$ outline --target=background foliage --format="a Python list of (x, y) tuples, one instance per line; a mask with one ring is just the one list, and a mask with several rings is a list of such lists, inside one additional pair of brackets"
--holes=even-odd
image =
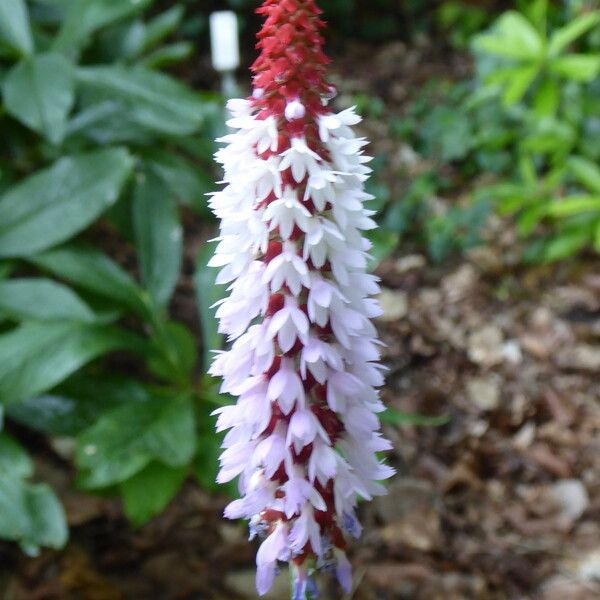
[[(195, 41), (200, 39), (200, 54), (207, 49), (207, 14), (223, 4), (140, 0), (6, 0), (0, 3), (0, 343), (0, 413), (4, 427), (0, 435), (0, 535), (33, 554), (39, 546), (62, 547), (68, 535), (63, 511), (50, 486), (37, 480), (33, 463), (22, 443), (32, 430), (75, 466), (75, 486), (98, 494), (121, 494), (129, 520), (138, 526), (162, 510), (190, 475), (211, 488), (219, 440), (212, 432), (211, 410), (223, 401), (206, 375), (208, 350), (221, 344), (210, 309), (220, 293), (205, 265), (213, 248), (206, 243), (195, 257), (184, 251), (184, 227), (211, 226), (205, 195), (213, 188), (212, 141), (222, 129), (222, 99), (214, 93), (194, 91), (191, 84), (214, 85), (214, 74), (197, 68)], [(354, 97), (361, 113), (385, 121), (394, 144), (407, 143), (428, 160), (428, 168), (416, 174), (394, 173), (406, 183), (400, 196), (387, 178), (390, 156), (378, 155), (372, 185), (382, 226), (374, 235), (374, 265), (403, 241), (424, 248), (437, 262), (482, 242), (489, 216), (512, 217), (523, 240), (523, 260), (552, 261), (600, 247), (600, 8), (595, 1), (461, 2), (322, 0), (333, 30), (332, 45), (342, 45), (348, 36), (370, 44), (396, 38), (417, 43), (422, 34), (434, 36), (473, 63), (472, 75), (461, 80), (437, 77), (413, 91), (403, 111), (395, 112), (377, 96), (364, 94)], [(201, 335), (173, 317), (173, 295), (183, 275), (194, 282)], [(242, 16), (248, 59), (255, 22), (250, 0), (228, 0)], [(395, 412), (384, 417), (394, 425), (417, 420)], [(441, 193), (457, 200), (441, 211), (435, 197)]]
[[(470, 37), (469, 46), (474, 63), (474, 77), (462, 81), (432, 79), (424, 89), (417, 92), (405, 113), (391, 119), (390, 135), (406, 141), (432, 162), (432, 169), (413, 178), (405, 196), (384, 206), (383, 225), (390, 234), (377, 233), (385, 244), (380, 253), (391, 250), (401, 236), (412, 235), (427, 246), (431, 257), (438, 261), (481, 242), (481, 232), (491, 211), (516, 217), (517, 230), (525, 241), (523, 258), (528, 261), (547, 262), (566, 258), (585, 248), (600, 250), (600, 231), (598, 227), (598, 195), (600, 178), (598, 132), (600, 108), (600, 8), (597, 2), (568, 1), (551, 5), (545, 0), (518, 3), (516, 8), (503, 12), (484, 29)], [(437, 193), (462, 195), (461, 202), (437, 215), (431, 203)], [(457, 19), (452, 42), (460, 45), (470, 32), (469, 19)], [(455, 14), (448, 4), (442, 14)], [(464, 21), (467, 29), (461, 33)]]
[[(209, 428), (209, 390), (198, 378), (196, 340), (187, 327), (169, 318), (168, 306), (183, 266), (182, 208), (207, 219), (205, 195), (215, 181), (209, 169), (213, 140), (222, 118), (218, 97), (193, 91), (162, 70), (189, 57), (194, 49), (190, 42), (172, 35), (181, 25), (184, 13), (182, 4), (148, 16), (151, 1), (93, 0), (23, 2), (12, 0), (0, 6), (1, 107), (0, 122), (4, 140), (0, 157), (0, 330), (0, 401), (11, 423), (74, 440), (72, 458), (78, 470), (77, 487), (122, 493), (127, 514), (138, 525), (164, 507), (191, 471), (212, 472), (216, 438), (201, 435)], [(8, 433), (2, 433), (0, 536), (19, 541), (28, 552), (40, 545), (61, 546), (66, 538), (64, 514), (48, 486), (30, 482), (32, 466), (25, 452)], [(109, 256), (119, 246), (127, 249), (127, 271)], [(123, 357), (115, 365), (115, 351)]]

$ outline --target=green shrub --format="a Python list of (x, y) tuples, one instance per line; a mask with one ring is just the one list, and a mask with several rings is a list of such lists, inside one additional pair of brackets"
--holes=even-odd
[[(213, 479), (216, 436), (210, 435), (209, 406), (219, 401), (208, 382), (197, 376), (197, 343), (189, 329), (169, 317), (168, 305), (182, 270), (182, 208), (207, 216), (205, 195), (214, 180), (209, 170), (215, 126), (222, 118), (218, 98), (195, 92), (160, 70), (189, 56), (193, 46), (175, 34), (184, 16), (180, 5), (146, 19), (152, 0), (6, 0), (0, 3), (0, 127), (3, 136), (0, 151), (0, 410), (12, 421), (45, 433), (74, 438), (78, 486), (84, 490), (105, 490), (123, 495), (127, 515), (138, 525), (160, 511), (177, 491), (188, 474), (195, 472), (205, 485)], [(0, 537), (16, 541), (32, 553), (39, 546), (61, 547), (67, 538), (62, 508), (47, 485), (31, 482), (33, 467), (26, 453), (7, 432), (0, 433)], [(201, 256), (197, 276), (206, 347), (218, 347), (219, 341), (207, 312), (214, 289)], [(115, 244), (136, 257), (138, 281), (108, 255)]]
[[(545, 0), (520, 3), (521, 11), (506, 11), (486, 31), (472, 37), (476, 72), (471, 80), (459, 81), (432, 79), (413, 99), (404, 115), (391, 120), (390, 132), (413, 147), (430, 168), (412, 181), (399, 200), (383, 207), (381, 222), (396, 237), (377, 235), (395, 246), (400, 236), (409, 233), (426, 247), (433, 260), (443, 260), (450, 252), (462, 251), (480, 242), (480, 232), (492, 207), (502, 214), (515, 216), (519, 233), (527, 240), (524, 257), (528, 261), (550, 261), (565, 258), (590, 245), (600, 252), (600, 10), (597, 3), (573, 2), (548, 6)], [(435, 209), (435, 196), (440, 191), (451, 197), (471, 196), (470, 204), (463, 201), (438, 214)], [(444, 3), (440, 10), (452, 13), (456, 9)], [(495, 184), (482, 186), (481, 179), (495, 179)]]
[(529, 261), (551, 261), (565, 258), (590, 245), (600, 252), (600, 139), (597, 134), (600, 126), (600, 48), (598, 41), (600, 30), (600, 11), (581, 3), (569, 3), (564, 10), (549, 14), (546, 0), (523, 4), (523, 12), (509, 11), (500, 16), (489, 31), (475, 37), (473, 44), (477, 59), (478, 85), (470, 105), (495, 103), (504, 115), (513, 115), (511, 150), (512, 160), (501, 183), (479, 192), (494, 200), (502, 213), (516, 215), (518, 230), (525, 238), (534, 238), (524, 253)]

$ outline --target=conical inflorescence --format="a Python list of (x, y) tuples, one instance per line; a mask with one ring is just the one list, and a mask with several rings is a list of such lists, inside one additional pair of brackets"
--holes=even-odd
[(334, 571), (343, 587), (351, 589), (351, 568), (345, 552), (348, 537), (358, 537), (362, 530), (354, 512), (358, 501), (386, 493), (381, 481), (393, 475), (393, 469), (379, 461), (376, 453), (390, 449), (390, 443), (382, 437), (377, 413), (384, 410), (377, 389), (383, 382), (376, 331), (370, 320), (381, 313), (374, 296), (379, 290), (376, 277), (366, 272), (370, 244), (361, 233), (376, 226), (363, 202), (372, 198), (364, 190), (370, 159), (361, 152), (367, 141), (356, 137), (351, 127), (361, 121), (351, 108), (335, 114), (328, 105), (335, 89), (324, 79), (328, 60), (322, 50), (320, 11), (313, 0), (266, 0), (258, 11), (266, 18), (257, 45), (261, 53), (253, 66), (253, 97), (229, 101), (231, 134), (219, 140), (226, 145), (215, 156), (224, 167), (224, 188), (212, 196), (211, 207), (221, 223), (218, 247), (210, 265), (221, 268), (216, 282), (228, 285), (229, 296), (218, 305), (219, 330), (228, 336), (230, 350), (217, 354), (210, 373), (223, 378), (222, 392), (238, 397), (237, 404), (218, 409), (218, 431), (226, 431), (218, 481), (224, 483), (239, 476), (240, 497), (225, 510), (226, 517), (249, 519), (251, 535), (262, 540), (257, 556), (257, 590), (264, 595), (271, 587), (280, 561), (291, 564), (294, 600), (316, 596), (313, 574), (318, 569)]

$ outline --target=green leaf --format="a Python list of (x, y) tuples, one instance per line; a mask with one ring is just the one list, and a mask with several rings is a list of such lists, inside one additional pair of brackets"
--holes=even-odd
[(546, 22), (547, 16), (548, 0), (526, 0), (525, 2), (517, 3), (520, 9), (542, 34), (545, 34)]
[(0, 264), (0, 280), (3, 280), (9, 277), (14, 270), (16, 265), (13, 261), (2, 261)]
[(23, 448), (10, 436), (2, 432), (0, 435), (0, 477), (8, 475), (24, 478), (30, 477), (33, 473), (34, 468), (33, 463)]
[(134, 334), (112, 327), (73, 322), (28, 322), (13, 330), (0, 336), (0, 403), (5, 404), (22, 400), (41, 393), (55, 386), (88, 362), (104, 354), (119, 349), (124, 350), (139, 351), (143, 350), (143, 344)]
[(515, 69), (503, 92), (502, 98), (505, 106), (509, 106), (518, 102), (522, 99), (533, 81), (537, 75), (539, 70), (537, 66), (533, 66), (531, 67), (523, 67)]
[(24, 55), (29, 55), (33, 53), (34, 47), (30, 24), (28, 11), (25, 0), (2, 0), (0, 3), (0, 39), (12, 48)]
[(69, 138), (80, 136), (90, 140), (99, 145), (105, 145), (125, 143), (139, 145), (149, 145), (153, 139), (153, 134), (139, 124), (134, 122), (129, 110), (123, 102), (106, 99), (100, 101), (85, 107), (72, 118), (67, 127), (67, 134)]
[(68, 320), (90, 322), (96, 321), (96, 316), (90, 308), (70, 289), (49, 279), (35, 278), (23, 278), (4, 281), (0, 281), (0, 311), (15, 319), (22, 320), (28, 319), (41, 321), (62, 320)]
[(141, 526), (163, 510), (178, 492), (185, 480), (188, 471), (187, 467), (181, 467), (175, 468), (164, 465), (158, 462), (151, 462), (142, 470), (122, 483), (121, 487), (124, 503), (125, 513), (134, 526)]
[(191, 205), (199, 214), (208, 218), (213, 218), (206, 199), (206, 194), (214, 190), (214, 178), (210, 176), (197, 164), (193, 164), (188, 160), (172, 152), (168, 152), (158, 149), (153, 149), (143, 154), (146, 168), (158, 176), (182, 204)]
[(560, 102), (560, 87), (558, 82), (554, 79), (547, 78), (543, 81), (538, 89), (534, 99), (534, 108), (536, 115), (543, 118), (546, 117), (554, 117), (558, 109)]
[(227, 294), (225, 286), (216, 284), (217, 270), (206, 265), (214, 253), (215, 247), (214, 243), (205, 243), (200, 252), (196, 261), (196, 268), (194, 279), (197, 307), (202, 333), (203, 347), (203, 365), (206, 371), (211, 363), (212, 351), (222, 349), (223, 338), (219, 333), (213, 305)]
[(579, 214), (583, 212), (600, 211), (600, 196), (579, 195), (566, 197), (559, 200), (548, 205), (546, 209), (548, 215), (556, 217), (564, 217)]
[(16, 421), (27, 427), (41, 432), (58, 436), (75, 436), (93, 425), (102, 415), (115, 408), (128, 403), (137, 403), (143, 411), (143, 403), (149, 399), (149, 393), (139, 381), (122, 376), (106, 375), (93, 376), (77, 374), (61, 384), (53, 394), (34, 397), (9, 405), (7, 411), (11, 419)]
[(369, 270), (373, 270), (386, 258), (392, 254), (397, 247), (400, 239), (399, 233), (380, 227), (368, 232), (368, 238), (372, 245), (370, 253), (372, 257), (368, 265)]
[(146, 288), (158, 306), (163, 306), (168, 303), (179, 277), (182, 262), (183, 234), (177, 208), (163, 182), (151, 173), (140, 173), (136, 181), (133, 202), (133, 223), (142, 279)]
[(425, 426), (429, 426), (433, 427), (445, 425), (450, 421), (449, 417), (444, 415), (435, 417), (432, 417), (399, 411), (389, 407), (385, 412), (381, 413), (379, 417), (382, 423), (386, 423), (391, 425), (404, 426), (408, 425)]
[(476, 50), (496, 55), (505, 58), (523, 60), (534, 60), (540, 58), (543, 52), (543, 41), (533, 25), (521, 14), (515, 11), (507, 11), (497, 20), (491, 33), (481, 34), (475, 37), (474, 46)]
[(95, 249), (82, 246), (67, 246), (32, 256), (27, 260), (40, 268), (56, 276), (64, 279), (76, 286), (108, 299), (131, 310), (145, 318), (148, 314), (148, 305), (144, 292), (124, 270), (107, 256)]
[(53, 144), (60, 144), (66, 131), (67, 117), (73, 106), (75, 98), (73, 67), (61, 54), (49, 53), (25, 58), (10, 70), (3, 84), (3, 89), (6, 111), (26, 126), (42, 134)]
[(209, 433), (203, 433), (198, 436), (198, 447), (199, 451), (194, 463), (194, 476), (203, 488), (207, 490), (216, 490), (222, 488), (216, 481), (219, 457), (222, 451), (220, 447), (223, 435), (216, 435), (214, 431)]
[[(198, 415), (197, 424), (197, 452), (193, 464), (193, 475), (203, 488), (207, 490), (218, 490), (227, 494), (231, 492), (230, 496), (235, 497), (237, 492), (237, 485), (234, 481), (224, 486), (217, 483), (217, 473), (219, 469), (219, 458), (222, 452), (222, 443), (226, 434), (222, 432), (215, 432), (215, 417), (210, 415), (207, 411)], [(202, 401), (219, 406), (225, 406), (236, 402), (232, 397), (219, 394), (219, 383), (206, 376), (202, 383), (199, 396)]]
[(154, 374), (168, 382), (181, 383), (188, 383), (197, 362), (196, 340), (191, 333), (183, 324), (174, 321), (160, 322), (153, 333), (153, 347), (152, 352), (148, 359), (148, 369)]
[(135, 122), (160, 133), (176, 135), (188, 135), (197, 131), (203, 120), (203, 103), (200, 96), (169, 76), (142, 67), (106, 66), (84, 67), (78, 70), (78, 77), (81, 83), (93, 89), (97, 89), (123, 101), (129, 110), (131, 117)]
[(560, 57), (555, 59), (550, 63), (549, 67), (552, 72), (572, 80), (586, 82), (593, 80), (600, 72), (600, 55), (571, 54), (566, 56)]
[(517, 227), (519, 234), (523, 237), (530, 235), (541, 221), (548, 213), (547, 207), (548, 205), (548, 200), (544, 199), (543, 201), (539, 201), (524, 209), (517, 219)]
[(543, 119), (535, 119), (531, 122), (532, 128), (532, 132), (520, 141), (521, 149), (536, 153), (556, 153), (563, 156), (572, 146), (577, 140), (578, 133), (572, 125), (566, 122), (557, 120), (548, 117)]
[[(432, 109), (428, 114), (424, 122), (422, 130), (422, 136), (426, 140), (428, 153), (445, 162), (463, 159), (470, 150), (472, 142), (472, 119), (466, 114), (448, 106), (440, 105)], [(425, 184), (429, 189), (432, 184), (426, 180)]]
[(152, 19), (146, 24), (144, 38), (144, 49), (148, 49), (158, 44), (165, 38), (176, 30), (180, 23), (184, 13), (183, 7), (178, 4), (161, 13)]
[(50, 167), (37, 172), (9, 190), (0, 199), (0, 257), (12, 257), (29, 256), (66, 240), (84, 229), (117, 200), (122, 187), (130, 173), (133, 165), (133, 159), (126, 149), (112, 148), (72, 157), (61, 158)]
[(595, 26), (600, 23), (600, 11), (592, 11), (578, 16), (574, 19), (556, 31), (551, 37), (548, 49), (548, 54), (553, 57), (559, 54), (564, 50), (573, 42)]
[(593, 239), (594, 247), (595, 251), (600, 253), (600, 221), (599, 221), (595, 224), (594, 231), (594, 241)]
[(91, 35), (97, 30), (116, 21), (140, 12), (152, 2), (152, 0), (69, 0), (68, 9), (60, 30), (54, 42), (53, 48), (65, 52), (71, 52), (81, 46), (87, 45), (91, 39)]
[(524, 255), (524, 259), (528, 262), (544, 262), (548, 263), (553, 262), (567, 258), (575, 254), (590, 242), (592, 232), (587, 228), (574, 228), (567, 229), (551, 236), (537, 240), (526, 249)]
[(137, 404), (127, 404), (106, 414), (93, 426), (82, 434), (77, 441), (76, 460), (78, 466), (82, 471), (79, 483), (89, 489), (104, 487), (125, 481), (146, 467), (151, 461), (156, 460), (172, 467), (180, 467), (186, 465), (191, 459), (196, 448), (194, 410), (189, 397), (182, 395), (173, 397), (153, 398), (141, 406)]
[(44, 484), (31, 484), (23, 481), (15, 475), (0, 474), (0, 538), (19, 542), (24, 548), (34, 552), (40, 545), (58, 549), (63, 547), (67, 540), (68, 533), (64, 511), (50, 487)]
[(194, 53), (195, 47), (191, 42), (179, 42), (163, 46), (141, 58), (137, 63), (144, 68), (154, 69), (163, 68), (181, 62), (189, 57)]
[(590, 190), (597, 193), (600, 193), (600, 168), (596, 163), (581, 156), (570, 156), (568, 162), (568, 167), (570, 171), (576, 179)]
[(30, 484), (22, 480), (33, 476), (33, 463), (23, 448), (12, 438), (4, 433), (0, 433), (0, 538), (19, 542), (25, 550), (35, 551), (39, 545), (60, 548), (66, 543), (67, 533), (65, 516), (54, 494), (48, 486)]
[(537, 185), (538, 180), (535, 162), (532, 156), (526, 153), (522, 153), (518, 161), (518, 171), (521, 178), (526, 185), (530, 187), (535, 188)]

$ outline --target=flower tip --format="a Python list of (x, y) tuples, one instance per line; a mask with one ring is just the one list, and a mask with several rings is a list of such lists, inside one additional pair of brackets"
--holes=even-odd
[(297, 99), (290, 101), (286, 106), (285, 111), (285, 116), (288, 121), (298, 120), (304, 118), (306, 110), (303, 104)]
[(270, 565), (260, 565), (257, 567), (256, 582), (256, 588), (259, 596), (263, 596), (267, 594), (270, 590), (273, 584), (275, 576), (275, 568)]
[(337, 561), (336, 576), (340, 584), (346, 593), (350, 594), (352, 591), (352, 567), (344, 552), (338, 551), (336, 553)]

